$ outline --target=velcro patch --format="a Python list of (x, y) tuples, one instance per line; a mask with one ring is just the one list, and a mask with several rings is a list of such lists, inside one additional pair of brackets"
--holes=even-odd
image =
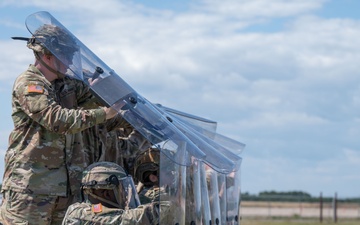
[(28, 93), (40, 93), (40, 94), (44, 93), (44, 88), (42, 86), (34, 84), (29, 84), (28, 87)]
[(92, 207), (92, 211), (95, 213), (101, 213), (102, 211), (102, 204), (100, 203), (98, 204), (93, 204)]

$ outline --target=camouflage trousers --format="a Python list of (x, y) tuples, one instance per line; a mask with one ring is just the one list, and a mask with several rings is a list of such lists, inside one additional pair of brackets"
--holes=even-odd
[(31, 225), (61, 225), (63, 219), (65, 215), (67, 209), (69, 205), (73, 203), (77, 199), (73, 196), (69, 197), (65, 197), (42, 195), (36, 195), (16, 192), (9, 190), (3, 191), (3, 196), (2, 203), (0, 209), (0, 224), (8, 225), (12, 224)]

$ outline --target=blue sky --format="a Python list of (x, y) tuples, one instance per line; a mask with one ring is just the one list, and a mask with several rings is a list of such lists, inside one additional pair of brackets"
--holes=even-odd
[[(0, 96), (3, 108), (0, 112), (2, 123), (0, 130), (0, 156), (4, 157), (7, 147), (8, 135), (12, 129), (11, 110), (11, 89), (15, 78), (33, 62), (32, 54), (22, 42), (10, 40), (10, 36), (30, 36), (24, 25), (25, 17), (36, 11), (48, 11), (63, 24), (136, 90), (151, 101), (207, 118), (218, 122), (218, 132), (246, 144), (242, 157), (242, 192), (256, 193), (267, 190), (286, 191), (300, 190), (316, 196), (322, 191), (324, 195), (333, 196), (336, 191), (339, 197), (360, 197), (360, 190), (360, 75), (360, 16), (358, 12), (360, 0), (233, 0), (153, 1), (142, 0), (126, 1), (104, 0), (100, 2), (93, 0), (86, 1), (74, 0), (67, 4), (40, 0), (5, 0), (0, 3), (0, 47), (3, 51), (0, 57)], [(0, 160), (0, 173), (3, 174), (3, 162)]]

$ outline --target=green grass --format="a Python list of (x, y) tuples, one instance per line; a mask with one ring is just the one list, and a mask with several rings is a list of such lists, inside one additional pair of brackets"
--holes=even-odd
[(323, 220), (322, 224), (318, 219), (308, 219), (288, 218), (243, 218), (241, 221), (241, 225), (311, 225), (325, 225), (329, 224), (344, 225), (359, 225), (360, 223), (360, 219), (339, 219), (336, 224), (334, 221), (333, 221), (329, 219)]

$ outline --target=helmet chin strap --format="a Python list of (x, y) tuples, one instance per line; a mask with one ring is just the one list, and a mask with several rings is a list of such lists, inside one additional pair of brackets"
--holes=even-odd
[(39, 53), (34, 51), (35, 56), (37, 60), (39, 60), (40, 63), (48, 70), (53, 73), (57, 75), (57, 77), (61, 79), (65, 77), (66, 75), (66, 74), (59, 72), (60, 63), (57, 59), (56, 64), (57, 70), (55, 70), (45, 63), (41, 58), (39, 54)]

